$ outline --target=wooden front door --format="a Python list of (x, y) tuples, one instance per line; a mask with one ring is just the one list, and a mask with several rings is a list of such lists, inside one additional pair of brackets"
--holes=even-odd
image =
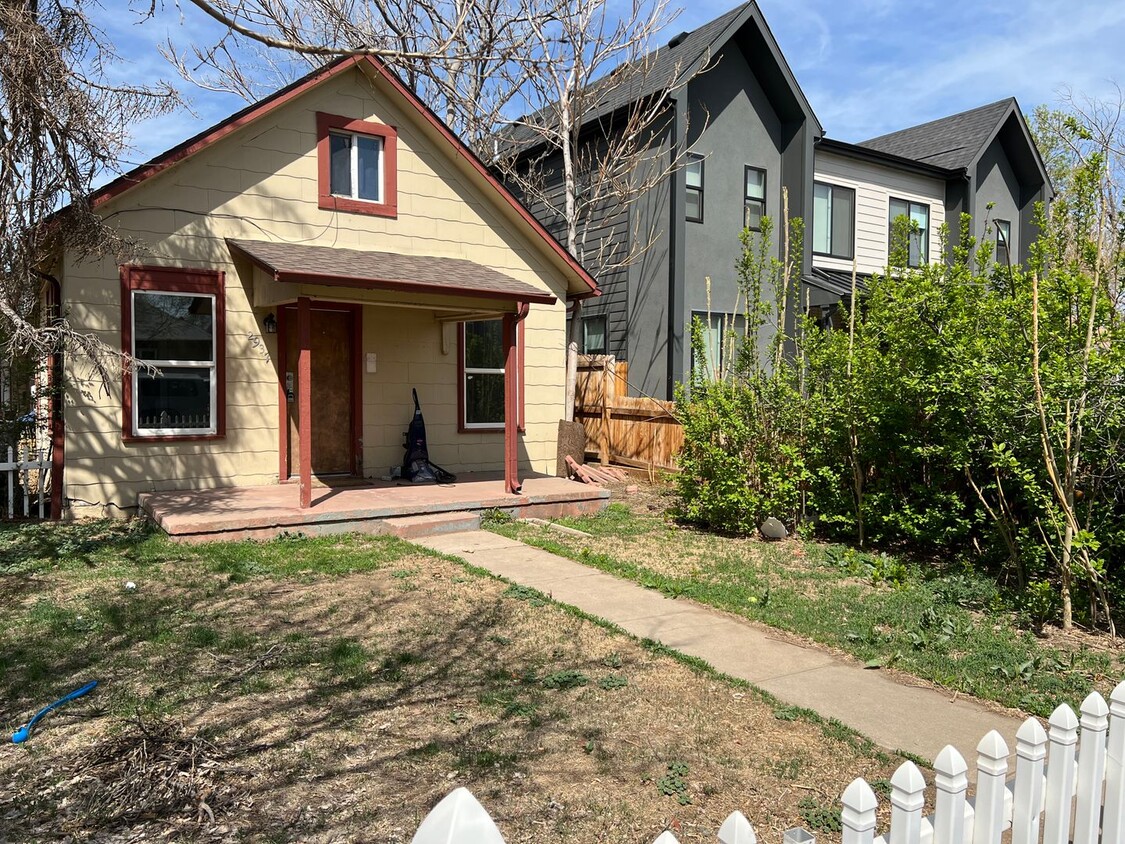
[[(355, 366), (355, 313), (351, 310), (312, 309), (311, 314), (311, 470), (314, 475), (354, 474), (356, 470), (354, 447), (355, 407), (353, 391)], [(299, 373), (298, 368), (299, 339), (296, 308), (286, 308), (286, 366), (287, 388), (290, 378), (292, 401), (288, 401), (288, 464), (291, 476), (300, 473), (300, 446), (298, 420)]]

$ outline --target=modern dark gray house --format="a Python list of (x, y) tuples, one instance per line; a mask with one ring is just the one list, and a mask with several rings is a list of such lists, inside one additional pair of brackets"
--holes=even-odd
[[(630, 393), (668, 399), (691, 370), (690, 327), (693, 316), (704, 320), (709, 358), (720, 354), (722, 326), (738, 320), (745, 303), (738, 301), (736, 265), (742, 251), (739, 235), (745, 225), (754, 228), (763, 214), (779, 221), (784, 188), (790, 217), (806, 220), (801, 303), (828, 309), (849, 293), (852, 269), (865, 276), (887, 267), (890, 222), (904, 214), (919, 226), (911, 244), (911, 261), (942, 261), (938, 231), (945, 220), (955, 221), (963, 211), (973, 215), (977, 238), (999, 236), (1014, 261), (1024, 259), (1032, 239), (1035, 204), (1051, 198), (1050, 182), (1017, 103), (1011, 99), (855, 144), (828, 139), (755, 3), (748, 2), (694, 31), (677, 35), (651, 56), (643, 84), (629, 91), (634, 99), (665, 98), (668, 118), (655, 128), (651, 148), (664, 161), (678, 163), (666, 178), (626, 209), (605, 208), (599, 231), (625, 254), (635, 255), (626, 266), (598, 276), (603, 296), (586, 301), (578, 317), (581, 352), (610, 354), (629, 362)], [(631, 103), (611, 101), (590, 119), (604, 132), (608, 114)], [(531, 209), (553, 233), (562, 222), (532, 205)], [(781, 252), (777, 225), (770, 248), (775, 256)]]

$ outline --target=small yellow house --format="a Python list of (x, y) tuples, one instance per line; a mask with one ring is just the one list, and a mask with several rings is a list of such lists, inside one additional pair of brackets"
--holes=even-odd
[(136, 507), (141, 494), (299, 483), (301, 507), (309, 507), (318, 477), (383, 477), (403, 460), (403, 433), (413, 411), (411, 392), (416, 387), (425, 412), (431, 460), (454, 473), (504, 470), (505, 491), (518, 492), (523, 474), (553, 472), (565, 389), (565, 314), (568, 300), (598, 294), (595, 282), (407, 88), (374, 58), (341, 58), (112, 182), (98, 193), (94, 204), (108, 224), (142, 245), (143, 258), (127, 265), (62, 256), (60, 305), (73, 326), (120, 348), (137, 363), (109, 391), (90, 387), (80, 361), (66, 362), (64, 411), (55, 449), (64, 453), (59, 490), (67, 516), (100, 515)]

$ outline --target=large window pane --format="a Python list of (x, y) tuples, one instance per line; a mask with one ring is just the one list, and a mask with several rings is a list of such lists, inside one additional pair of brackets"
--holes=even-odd
[(822, 184), (814, 184), (813, 218), (813, 251), (822, 254), (829, 254), (831, 250), (831, 214), (832, 192), (830, 186)]
[(485, 424), (494, 424), (499, 425), (504, 423), (504, 374), (468, 373), (465, 377), (465, 421), (466, 425)]
[(163, 367), (159, 376), (138, 371), (136, 385), (137, 420), (139, 429), (161, 429), (206, 430), (211, 428), (211, 369), (194, 367)]
[(765, 171), (751, 167), (746, 167), (746, 183), (745, 194), (747, 199), (765, 199), (765, 182), (766, 176)]
[(840, 257), (851, 258), (853, 254), (854, 242), (854, 217), (855, 193), (849, 189), (833, 189), (831, 208), (831, 251), (833, 255)]
[(144, 360), (199, 362), (214, 360), (214, 299), (210, 296), (196, 296), (136, 291), (134, 295), (133, 323), (134, 357)]
[(358, 198), (366, 200), (380, 201), (380, 167), (379, 162), (382, 146), (381, 139), (358, 135), (354, 137), (357, 144), (358, 166)]
[(503, 345), (503, 329), (502, 320), (482, 321), (464, 323), (465, 351), (465, 369), (503, 369), (505, 360)]
[(583, 319), (583, 353), (588, 354), (606, 354), (607, 348), (606, 326), (607, 320), (605, 316), (592, 316)]
[(350, 136), (337, 134), (329, 134), (330, 152), (330, 189), (332, 194), (351, 197), (352, 193)]

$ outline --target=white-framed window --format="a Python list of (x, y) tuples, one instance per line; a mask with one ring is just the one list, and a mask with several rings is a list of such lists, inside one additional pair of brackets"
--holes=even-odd
[(505, 385), (505, 352), (503, 342), (503, 319), (495, 319), (462, 323), (463, 336), (461, 369), (463, 381), (461, 417), (463, 429), (492, 429), (503, 427), (505, 419), (504, 389)]
[(216, 298), (215, 293), (177, 292), (143, 289), (129, 290), (131, 298), (131, 353), (134, 359), (132, 370), (132, 433), (137, 436), (197, 436), (218, 434), (218, 372)]
[[(907, 251), (907, 267), (922, 267), (928, 260), (928, 237), (929, 205), (902, 199), (892, 198), (889, 201), (888, 242), (891, 253), (905, 244)], [(895, 224), (901, 217), (906, 221), (906, 244), (895, 243)]]
[(583, 335), (582, 349), (584, 354), (592, 354), (602, 355), (607, 354), (608, 344), (607, 319), (605, 315), (585, 316), (582, 323)]
[(996, 240), (995, 259), (997, 263), (1005, 265), (1010, 264), (1011, 248), (1011, 225), (1010, 221), (997, 219), (994, 223), (996, 230)]
[(766, 170), (746, 165), (744, 169), (744, 208), (744, 226), (754, 231), (761, 231), (761, 219), (766, 215)]
[(815, 254), (837, 258), (852, 259), (854, 252), (855, 212), (856, 196), (855, 189), (817, 182), (814, 185), (813, 220), (813, 250)]
[(331, 195), (377, 203), (383, 202), (383, 172), (384, 162), (382, 137), (370, 135), (332, 131), (329, 135), (330, 179)]
[(685, 216), (688, 221), (698, 222), (702, 223), (704, 219), (704, 156), (697, 154), (689, 154), (685, 167), (685, 180), (686, 184), (685, 201)]

